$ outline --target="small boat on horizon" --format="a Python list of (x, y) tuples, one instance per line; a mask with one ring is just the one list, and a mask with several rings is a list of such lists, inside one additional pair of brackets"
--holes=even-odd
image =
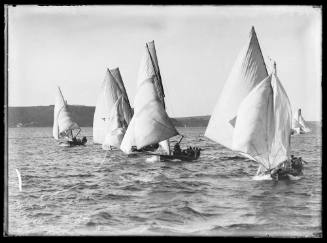
[(311, 129), (307, 126), (305, 121), (302, 115), (301, 109), (299, 108), (295, 113), (292, 120), (292, 135), (295, 134), (303, 134), (311, 132)]

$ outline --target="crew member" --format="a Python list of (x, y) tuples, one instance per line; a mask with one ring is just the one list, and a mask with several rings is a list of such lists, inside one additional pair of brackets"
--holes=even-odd
[(181, 154), (181, 149), (179, 143), (178, 142), (174, 145), (174, 149), (173, 153), (174, 155), (178, 155)]

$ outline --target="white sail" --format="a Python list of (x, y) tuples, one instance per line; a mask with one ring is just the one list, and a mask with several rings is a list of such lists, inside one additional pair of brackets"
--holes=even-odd
[(59, 131), (58, 116), (59, 112), (65, 105), (65, 103), (64, 98), (63, 98), (59, 87), (57, 87), (57, 93), (55, 98), (54, 111), (53, 128), (53, 136), (55, 139), (59, 139)]
[(97, 144), (102, 144), (104, 140), (105, 136), (106, 128), (106, 122), (109, 118), (109, 115), (114, 105), (118, 98), (121, 94), (121, 91), (114, 77), (108, 68), (106, 72), (105, 78), (101, 86), (101, 90), (97, 101), (95, 110), (94, 114), (93, 127), (93, 142)]
[(249, 40), (241, 51), (224, 86), (219, 99), (214, 109), (205, 132), (205, 136), (212, 140), (232, 149), (232, 140), (236, 117), (240, 104), (243, 100), (255, 86), (268, 76), (267, 70), (264, 61), (254, 28), (252, 27), (250, 34)]
[(58, 88), (58, 92), (57, 92), (55, 104), (54, 109), (54, 118), (53, 135), (55, 139), (59, 139), (63, 133), (72, 131), (72, 130), (76, 129), (80, 129), (79, 125), (72, 119), (72, 116), (67, 104), (67, 101), (65, 101), (61, 91), (59, 87)]
[(122, 110), (121, 103), (122, 105), (123, 96), (120, 96), (117, 100), (113, 107), (108, 120), (106, 121), (107, 129), (107, 130), (104, 142), (103, 141), (102, 147), (103, 149), (107, 149), (111, 147), (110, 146), (114, 147), (119, 148), (122, 140), (125, 133), (126, 129), (123, 124), (124, 118), (122, 115), (121, 108)]
[(310, 132), (311, 130), (306, 124), (306, 123), (302, 115), (301, 110), (302, 109), (298, 109), (297, 112), (295, 112), (292, 123), (292, 128), (297, 134), (301, 134)]
[(301, 130), (300, 126), (301, 128), (301, 126), (298, 120), (298, 114), (299, 113), (295, 112), (292, 120), (292, 127), (293, 131), (297, 133), (298, 134), (299, 134)]
[(302, 127), (303, 131), (306, 133), (310, 132), (311, 130), (306, 124), (306, 123), (302, 115), (300, 115), (299, 122)]
[(280, 163), (288, 159), (290, 152), (290, 139), (291, 133), (292, 113), (290, 103), (286, 93), (275, 73), (270, 75), (257, 85), (248, 95), (241, 104), (236, 118), (235, 127), (232, 139), (233, 143), (232, 148), (237, 151), (248, 154), (268, 170), (274, 168)]
[(137, 84), (137, 92), (134, 104), (134, 115), (131, 121), (121, 144), (121, 150), (127, 153), (131, 153), (131, 147), (135, 146), (139, 149), (145, 146), (157, 143), (159, 142), (161, 147), (169, 154), (169, 141), (163, 141), (179, 134), (165, 111), (164, 95), (155, 48), (153, 41), (146, 44), (144, 55), (142, 59), (138, 75)]
[(168, 138), (167, 140), (165, 140), (159, 143), (159, 147), (156, 152), (161, 154), (170, 155), (170, 142)]

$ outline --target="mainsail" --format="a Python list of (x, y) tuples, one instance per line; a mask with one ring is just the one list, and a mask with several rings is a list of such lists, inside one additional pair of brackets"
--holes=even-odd
[(120, 96), (115, 103), (109, 116), (109, 118), (106, 122), (107, 128), (105, 139), (101, 147), (105, 149), (110, 146), (114, 147), (119, 148), (124, 135), (127, 127), (125, 127), (123, 114), (121, 110), (122, 108), (122, 104), (123, 96)]
[(262, 165), (268, 170), (274, 168), (280, 163), (288, 159), (290, 152), (290, 140), (292, 117), (292, 112), (290, 103), (287, 95), (283, 87), (276, 74), (276, 73), (271, 74), (256, 86), (247, 96), (240, 105), (237, 115), (234, 132), (232, 138), (233, 142), (232, 149), (249, 155)]
[(298, 109), (297, 113), (296, 111), (295, 113), (292, 122), (292, 129), (298, 133), (307, 133), (311, 131), (311, 129), (307, 126), (305, 121), (302, 115), (301, 110), (302, 109)]
[(165, 111), (164, 95), (158, 63), (153, 41), (146, 44), (145, 50), (145, 54), (142, 60), (139, 71), (137, 85), (137, 92), (134, 103), (134, 115), (129, 125), (120, 147), (125, 153), (131, 153), (131, 146), (135, 146), (139, 149), (145, 146), (157, 143), (160, 143), (163, 148), (169, 149), (168, 139), (179, 134)]
[(98, 97), (94, 115), (93, 128), (93, 139), (94, 143), (102, 144), (105, 138), (106, 130), (106, 121), (110, 119), (109, 115), (115, 103), (120, 96), (124, 97), (122, 112), (124, 113), (124, 117), (127, 124), (127, 126), (130, 121), (132, 116), (132, 110), (130, 106), (127, 94), (118, 68), (110, 70), (108, 68), (106, 72), (105, 78), (101, 86), (101, 91)]
[(69, 110), (67, 103), (65, 100), (59, 87), (58, 88), (55, 102), (54, 111), (54, 116), (53, 135), (54, 139), (58, 139), (66, 134), (66, 135), (73, 131), (75, 129), (80, 129), (79, 125), (74, 121), (73, 121), (71, 113)]
[(254, 28), (252, 27), (249, 38), (249, 40), (241, 51), (224, 86), (219, 99), (212, 114), (205, 132), (205, 136), (212, 140), (232, 149), (232, 142), (234, 126), (237, 119), (237, 112), (241, 103), (253, 88), (269, 75), (268, 74)]

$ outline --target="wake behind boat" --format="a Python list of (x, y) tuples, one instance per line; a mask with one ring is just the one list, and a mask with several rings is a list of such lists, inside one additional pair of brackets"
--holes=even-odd
[[(283, 179), (285, 175), (293, 173), (292, 176), (297, 176), (302, 175), (303, 165), (293, 168), (294, 164), (290, 157), (291, 145), (291, 126), (292, 112), (290, 102), (287, 95), (277, 75), (276, 62), (269, 76), (266, 68), (254, 27), (252, 27), (249, 41), (241, 52), (224, 87), (220, 98), (211, 117), (205, 133), (205, 136), (240, 154), (245, 157), (257, 162), (259, 165), (257, 176), (264, 178), (268, 177), (275, 179)], [(289, 170), (284, 165), (288, 166)]]
[(79, 126), (73, 119), (66, 100), (65, 100), (59, 87), (58, 87), (55, 104), (54, 109), (54, 116), (53, 133), (53, 137), (58, 141), (58, 145), (64, 147), (69, 147), (81, 145), (85, 145), (87, 141), (86, 136), (79, 140), (77, 137), (81, 130)]
[[(146, 43), (144, 55), (140, 66), (137, 84), (137, 91), (134, 103), (134, 114), (123, 139), (120, 147), (123, 152), (129, 155), (141, 153), (147, 153), (156, 149), (154, 154), (160, 158), (168, 160), (177, 158), (183, 160), (190, 159), (190, 156), (181, 154), (177, 154), (171, 153), (169, 139), (179, 134), (165, 110), (164, 91), (162, 83), (154, 41)], [(200, 154), (194, 158), (197, 159)]]

